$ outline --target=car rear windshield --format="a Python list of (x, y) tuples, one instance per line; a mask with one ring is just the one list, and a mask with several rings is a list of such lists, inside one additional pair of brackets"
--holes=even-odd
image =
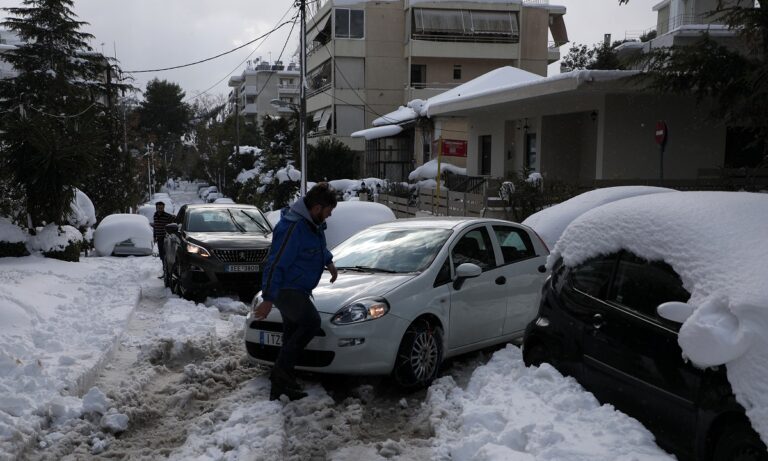
[(401, 273), (422, 271), (430, 265), (453, 231), (445, 229), (419, 228), (393, 228), (389, 229), (369, 229), (361, 232), (351, 237), (333, 250), (335, 265), (340, 268), (367, 268), (384, 272), (396, 272)]
[(271, 232), (271, 227), (261, 213), (256, 209), (230, 208), (210, 208), (212, 209), (192, 210), (188, 213), (187, 231), (194, 232), (235, 232), (246, 233), (250, 232), (267, 233)]

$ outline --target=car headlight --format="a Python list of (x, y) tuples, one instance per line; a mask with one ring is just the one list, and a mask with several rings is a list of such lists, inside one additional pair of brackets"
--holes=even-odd
[(202, 257), (210, 257), (210, 252), (209, 254), (208, 250), (201, 246), (191, 243), (187, 243), (186, 248), (187, 252), (192, 254), (196, 254)]
[(362, 322), (377, 319), (388, 313), (389, 309), (389, 305), (385, 299), (381, 298), (368, 298), (353, 302), (341, 308), (332, 318), (331, 322), (336, 325), (342, 325)]

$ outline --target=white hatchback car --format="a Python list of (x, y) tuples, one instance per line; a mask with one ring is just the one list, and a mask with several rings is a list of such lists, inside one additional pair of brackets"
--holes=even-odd
[[(528, 227), (507, 221), (491, 219), (446, 217), (398, 220), (373, 226), (356, 234), (333, 249), (335, 263), (339, 271), (339, 278), (331, 285), (329, 273), (324, 274), (313, 294), (321, 319), (321, 327), (298, 361), (298, 369), (327, 373), (367, 375), (386, 375), (391, 373), (402, 387), (427, 386), (437, 375), (440, 364), (445, 358), (520, 338), (528, 322), (535, 317), (546, 272), (544, 265), (549, 252), (542, 240)], [(273, 310), (265, 320), (256, 320), (249, 314), (245, 336), (246, 348), (251, 359), (259, 363), (274, 363), (282, 340), (282, 322), (278, 308)], [(258, 295), (253, 303), (261, 302)]]

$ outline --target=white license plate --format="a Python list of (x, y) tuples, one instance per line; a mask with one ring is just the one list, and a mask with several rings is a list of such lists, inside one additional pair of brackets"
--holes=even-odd
[(226, 272), (260, 272), (260, 265), (228, 265), (225, 269)]
[(282, 333), (273, 332), (267, 331), (259, 331), (259, 345), (282, 346)]

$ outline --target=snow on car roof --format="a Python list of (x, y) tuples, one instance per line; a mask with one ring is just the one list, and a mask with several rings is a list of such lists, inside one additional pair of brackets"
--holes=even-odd
[(598, 207), (580, 216), (571, 223), (558, 241), (548, 261), (549, 266), (561, 256), (568, 266), (577, 265), (592, 257), (625, 249), (648, 260), (664, 260), (680, 275), (685, 287), (692, 295), (688, 303), (694, 309), (693, 313), (682, 325), (678, 340), (683, 352), (694, 364), (704, 367), (725, 364), (735, 396), (764, 440), (768, 440), (768, 393), (764, 392), (764, 383), (768, 382), (768, 287), (765, 270), (768, 253), (768, 194), (741, 192), (679, 192), (628, 198)]
[(581, 194), (563, 202), (540, 211), (528, 217), (522, 223), (534, 229), (546, 243), (548, 247), (552, 248), (569, 224), (580, 215), (593, 208), (618, 200), (634, 196), (665, 192), (675, 192), (675, 190), (661, 187), (643, 186), (619, 186), (592, 190)]

